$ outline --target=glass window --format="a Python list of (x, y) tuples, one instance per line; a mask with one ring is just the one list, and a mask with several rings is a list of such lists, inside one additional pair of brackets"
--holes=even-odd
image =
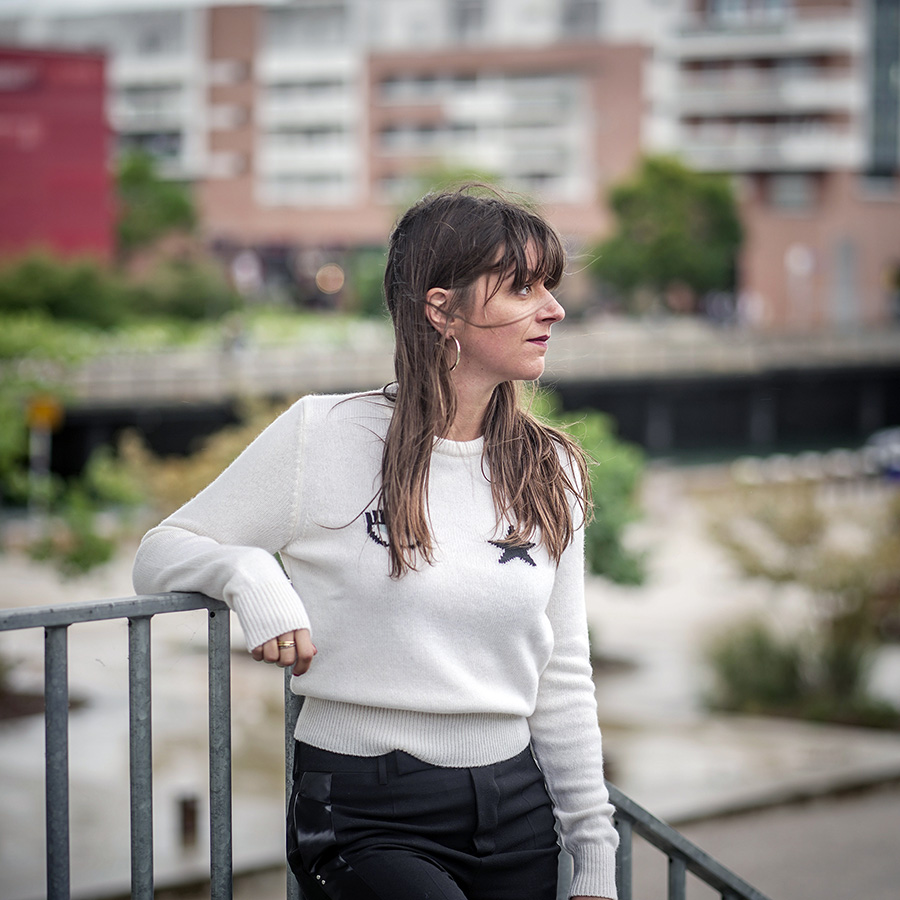
[(451, 0), (450, 17), (450, 27), (452, 36), (460, 42), (465, 42), (478, 39), (483, 35), (485, 24), (485, 0)]
[(346, 4), (342, 2), (318, 3), (287, 8), (271, 8), (266, 11), (265, 40), (266, 46), (273, 49), (290, 50), (299, 45), (306, 46), (337, 45), (345, 42), (348, 37), (349, 18)]
[(817, 181), (814, 175), (806, 173), (775, 174), (770, 177), (768, 193), (770, 205), (776, 208), (788, 210), (810, 210), (814, 208), (818, 198)]
[(600, 29), (600, 5), (599, 0), (564, 0), (561, 11), (561, 30), (564, 37), (579, 39), (590, 39), (596, 37)]

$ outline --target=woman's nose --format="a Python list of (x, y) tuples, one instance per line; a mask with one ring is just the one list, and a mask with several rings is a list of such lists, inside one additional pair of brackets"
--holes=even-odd
[(541, 307), (540, 314), (541, 321), (552, 323), (560, 321), (565, 318), (565, 310), (552, 293), (546, 290), (545, 304)]

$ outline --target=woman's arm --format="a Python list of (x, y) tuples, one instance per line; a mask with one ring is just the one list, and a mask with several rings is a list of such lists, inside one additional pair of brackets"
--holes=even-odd
[(149, 593), (174, 590), (198, 591), (225, 602), (237, 613), (249, 648), (257, 648), (280, 635), (311, 627), (305, 609), (274, 555), (290, 541), (296, 529), (301, 465), (303, 402), (299, 402), (273, 422), (211, 485), (144, 536), (135, 560), (133, 578), (136, 592)]
[(561, 558), (547, 613), (554, 631), (554, 651), (540, 681), (536, 709), (529, 721), (534, 752), (544, 774), (559, 825), (562, 844), (574, 856), (575, 868), (572, 888), (574, 896), (615, 898), (615, 853), (619, 838), (612, 823), (613, 810), (603, 776), (602, 748), (590, 661), (584, 595), (584, 533), (581, 527)]

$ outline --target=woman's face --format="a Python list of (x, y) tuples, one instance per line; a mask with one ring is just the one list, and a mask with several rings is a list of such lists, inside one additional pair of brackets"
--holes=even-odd
[[(460, 341), (461, 351), (459, 364), (454, 373), (454, 381), (490, 393), (503, 381), (535, 380), (543, 374), (545, 356), (552, 325), (565, 317), (565, 311), (541, 280), (534, 279), (519, 291), (513, 291), (513, 275), (504, 276), (498, 290), (496, 274), (483, 275), (472, 287), (469, 309), (464, 313), (465, 319), (455, 319), (449, 332)], [(530, 270), (536, 269), (537, 250), (530, 244), (526, 254)]]

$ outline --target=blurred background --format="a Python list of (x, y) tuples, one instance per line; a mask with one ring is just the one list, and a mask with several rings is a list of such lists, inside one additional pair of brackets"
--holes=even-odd
[[(130, 595), (133, 549), (142, 532), (206, 484), (286, 405), (303, 393), (377, 388), (392, 380), (392, 340), (380, 293), (387, 235), (398, 213), (427, 190), (471, 179), (498, 184), (538, 204), (563, 235), (571, 256), (559, 295), (568, 317), (555, 331), (537, 404), (547, 417), (578, 434), (595, 460), (596, 518), (588, 534), (588, 597), (599, 704), (611, 780), (775, 898), (896, 898), (900, 877), (900, 100), (900, 4), (894, 0), (281, 0), (254, 4), (183, 0), (0, 0), (0, 605), (8, 608)], [(116, 622), (71, 629), (73, 891), (86, 898), (128, 895), (126, 642)], [(172, 896), (204, 896), (205, 623), (184, 613), (154, 624), (155, 772), (158, 885)], [(29, 900), (43, 892), (41, 635), (0, 634), (0, 897)], [(249, 897), (282, 896), (280, 677), (252, 663), (235, 635), (235, 889)], [(664, 897), (666, 875), (657, 861), (639, 856), (639, 897)]]

